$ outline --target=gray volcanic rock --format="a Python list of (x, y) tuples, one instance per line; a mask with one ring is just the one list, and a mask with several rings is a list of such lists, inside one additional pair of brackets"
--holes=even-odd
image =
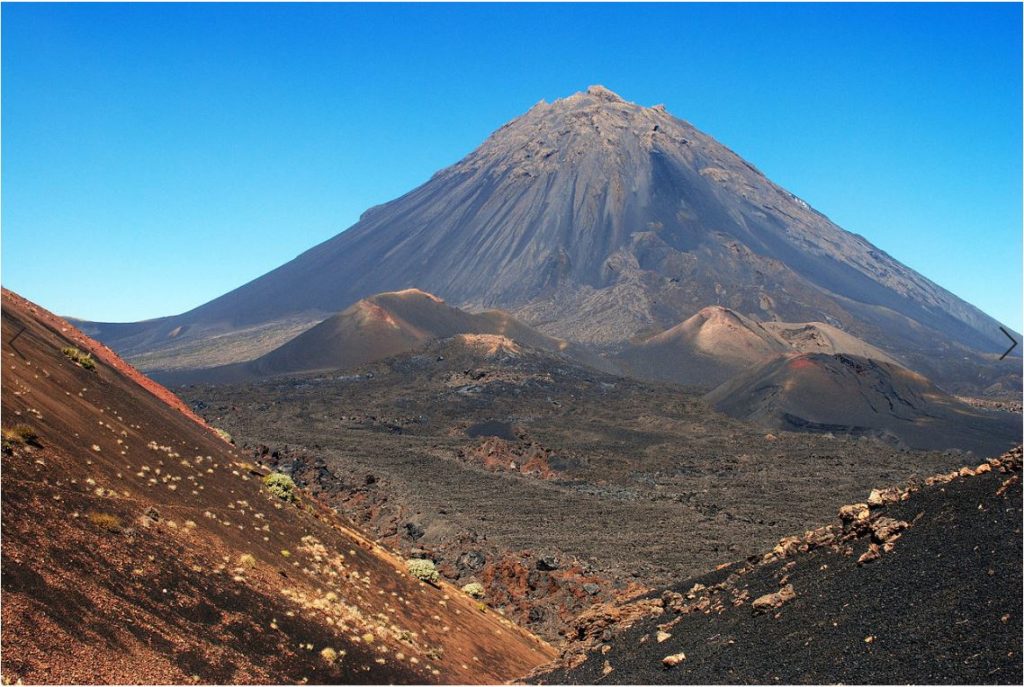
[[(845, 231), (716, 141), (658, 106), (647, 108), (626, 101), (604, 88), (597, 86), (549, 104), (542, 101), (492, 134), (479, 148), (399, 199), (367, 210), (357, 224), (260, 278), (183, 315), (130, 325), (85, 324), (86, 329), (145, 366), (154, 367), (153, 352), (206, 345), (223, 347), (234, 338), (274, 329), (277, 323), (316, 322), (371, 294), (414, 287), (430, 291), (459, 307), (505, 309), (548, 334), (577, 341), (615, 345), (639, 333), (667, 329), (710, 304), (723, 305), (758, 320), (824, 321), (894, 354), (920, 358), (934, 379), (987, 385), (1020, 366), (1015, 363), (979, 373), (980, 353), (998, 353), (1006, 348), (997, 322), (855, 235)], [(281, 343), (277, 338), (260, 351), (247, 344), (244, 354), (251, 358)], [(955, 370), (936, 358), (961, 361)]]

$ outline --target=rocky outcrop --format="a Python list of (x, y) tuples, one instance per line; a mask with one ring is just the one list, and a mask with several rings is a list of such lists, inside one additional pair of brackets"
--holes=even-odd
[(559, 472), (551, 467), (549, 460), (553, 453), (537, 443), (528, 441), (510, 441), (497, 437), (488, 437), (480, 442), (458, 452), (458, 458), (478, 464), (488, 470), (496, 472), (512, 472), (544, 479), (554, 479), (561, 476)]

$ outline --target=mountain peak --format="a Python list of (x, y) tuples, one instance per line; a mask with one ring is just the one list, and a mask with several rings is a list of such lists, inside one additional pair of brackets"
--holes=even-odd
[[(936, 369), (933, 351), (946, 356), (945, 342), (991, 351), (1002, 335), (994, 321), (854, 235), (845, 232), (714, 139), (658, 107), (648, 108), (625, 100), (601, 85), (549, 103), (541, 102), (497, 130), (475, 150), (416, 189), (363, 215), (358, 224), (255, 282), (179, 318), (112, 331), (107, 341), (170, 351), (184, 340), (215, 337), (229, 325), (241, 338), (249, 325), (318, 320), (372, 294), (416, 285), (455, 306), (506, 309), (562, 338), (617, 346), (642, 333), (674, 326), (710, 303), (718, 303), (753, 320), (825, 321), (930, 372)], [(168, 336), (181, 325), (189, 339)]]
[(639, 110), (643, 108), (623, 98), (619, 95), (606, 87), (601, 85), (590, 85), (584, 90), (575, 92), (568, 96), (556, 99), (550, 104), (542, 100), (534, 108), (540, 107), (545, 112), (557, 111), (592, 110), (599, 110), (607, 104), (620, 111), (623, 106), (630, 106)]
[(552, 104), (559, 105), (567, 105), (571, 111), (580, 108), (588, 110), (600, 110), (609, 105), (612, 110), (621, 111), (628, 109), (643, 110), (644, 108), (623, 98), (619, 95), (606, 87), (601, 85), (590, 85), (583, 91), (576, 92), (569, 96), (557, 100)]
[(626, 102), (620, 96), (609, 89), (601, 85), (591, 85), (586, 90), (586, 94), (592, 96), (613, 102)]

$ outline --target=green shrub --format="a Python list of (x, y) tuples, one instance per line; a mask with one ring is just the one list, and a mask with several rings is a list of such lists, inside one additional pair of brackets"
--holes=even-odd
[(422, 581), (432, 583), (436, 583), (439, 579), (439, 574), (432, 561), (423, 559), (410, 559), (406, 561), (407, 569), (410, 575)]
[(462, 587), (462, 591), (473, 598), (478, 599), (483, 598), (485, 591), (484, 587), (479, 582), (472, 582)]
[(95, 370), (95, 363), (90, 353), (85, 353), (74, 347), (66, 347), (61, 350), (68, 358), (85, 369), (90, 370)]
[(293, 502), (297, 500), (296, 489), (296, 485), (290, 476), (282, 473), (272, 473), (264, 476), (263, 483), (270, 493), (285, 501)]
[(226, 431), (220, 428), (214, 427), (213, 429), (216, 434), (224, 441), (228, 443), (233, 445), (234, 441), (231, 435)]
[(16, 445), (29, 445), (40, 446), (38, 435), (32, 427), (26, 424), (19, 423), (11, 427), (2, 429), (2, 441), (4, 450), (9, 449)]

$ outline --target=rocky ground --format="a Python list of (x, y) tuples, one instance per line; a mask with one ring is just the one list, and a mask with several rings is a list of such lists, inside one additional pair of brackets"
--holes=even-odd
[(392, 547), (433, 558), (444, 576), (461, 584), (475, 580), (485, 585), (489, 604), (552, 640), (564, 636), (577, 614), (595, 604), (636, 594), (636, 589), (661, 586), (743, 558), (810, 524), (829, 520), (836, 504), (859, 498), (871, 486), (901, 483), (970, 462), (962, 452), (905, 452), (879, 442), (783, 432), (772, 435), (712, 411), (698, 395), (673, 386), (636, 382), (586, 369), (558, 356), (527, 349), (497, 348), (486, 354), (449, 339), (414, 353), (341, 373), (235, 386), (193, 386), (176, 389), (206, 420), (230, 432), (247, 457), (287, 472)]
[(994, 398), (982, 398), (970, 396), (958, 396), (957, 399), (975, 407), (1015, 414), (1020, 414), (1024, 409), (1019, 392), (1016, 396), (1008, 394), (1001, 395)]
[(845, 683), (1020, 684), (1022, 679), (1022, 568), (1020, 448), (996, 460), (935, 477), (908, 489), (873, 490), (866, 501), (842, 507), (834, 524), (781, 540), (772, 551), (621, 604), (596, 607), (577, 620), (572, 641), (558, 664), (540, 670), (531, 680), (556, 684)]

